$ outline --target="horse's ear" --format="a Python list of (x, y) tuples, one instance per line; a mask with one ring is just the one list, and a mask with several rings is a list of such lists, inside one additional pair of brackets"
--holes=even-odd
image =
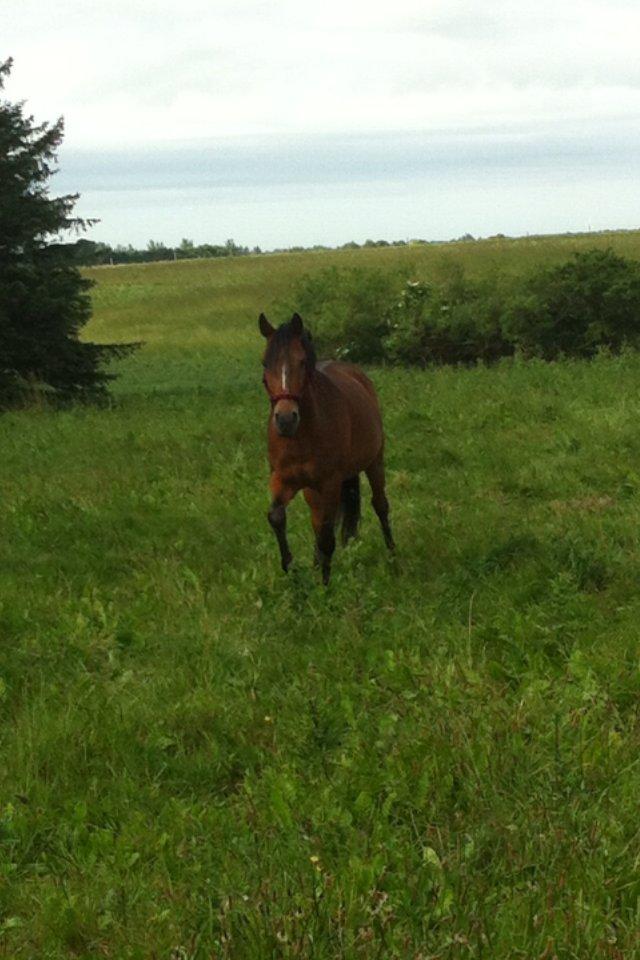
[(267, 339), (271, 337), (274, 332), (274, 329), (264, 314), (265, 313), (261, 313), (259, 317), (259, 328), (262, 335)]
[(294, 335), (298, 336), (302, 334), (303, 330), (303, 322), (301, 318), (297, 312), (292, 315), (291, 321), (291, 328)]

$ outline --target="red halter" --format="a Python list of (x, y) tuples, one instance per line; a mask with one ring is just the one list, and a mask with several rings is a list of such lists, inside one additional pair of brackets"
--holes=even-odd
[[(269, 396), (271, 406), (274, 407), (282, 400), (290, 400), (299, 404), (301, 401), (301, 394), (294, 394), (286, 391), (273, 395), (269, 392), (266, 379), (266, 375), (263, 375), (262, 381)], [(306, 379), (303, 385), (303, 390), (306, 383)]]

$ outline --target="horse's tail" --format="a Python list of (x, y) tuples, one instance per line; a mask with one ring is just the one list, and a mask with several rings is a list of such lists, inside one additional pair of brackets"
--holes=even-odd
[(358, 473), (356, 476), (343, 481), (341, 491), (342, 535), (342, 543), (346, 544), (350, 538), (355, 537), (357, 533), (360, 516), (360, 479)]

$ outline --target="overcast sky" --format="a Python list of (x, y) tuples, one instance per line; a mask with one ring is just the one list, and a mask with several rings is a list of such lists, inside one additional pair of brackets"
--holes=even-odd
[(640, 225), (638, 205), (640, 86), (640, 1), (483, 0), (366, 0), (266, 0), (194, 0), (181, 4), (159, 0), (59, 0), (44, 7), (41, 0), (0, 0), (0, 59), (11, 54), (16, 64), (5, 95), (24, 100), (39, 120), (65, 115), (66, 135), (57, 187), (82, 192), (80, 211), (103, 219), (91, 236), (113, 242), (145, 243), (151, 237), (176, 244), (185, 235), (198, 241), (226, 239), (266, 246), (416, 236), (436, 239), (470, 231), (481, 235)]

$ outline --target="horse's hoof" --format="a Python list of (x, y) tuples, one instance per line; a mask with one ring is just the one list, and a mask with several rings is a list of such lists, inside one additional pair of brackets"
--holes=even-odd
[(285, 573), (288, 573), (289, 568), (292, 562), (293, 558), (290, 553), (286, 558), (283, 558), (281, 563), (282, 569)]

